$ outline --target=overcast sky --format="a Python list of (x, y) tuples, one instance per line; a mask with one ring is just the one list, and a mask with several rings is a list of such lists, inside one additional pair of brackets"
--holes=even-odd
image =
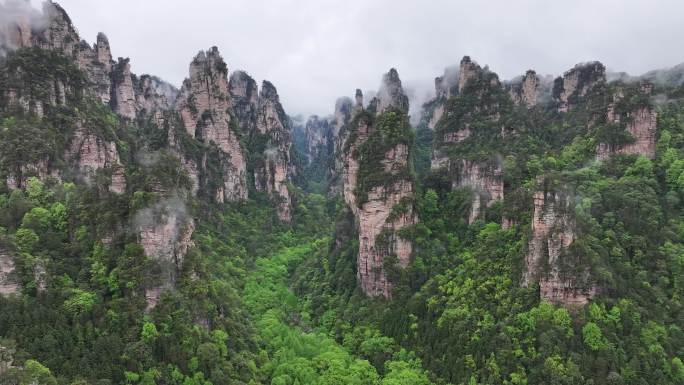
[(406, 88), (413, 89), (420, 96), (433, 91), (433, 79), (443, 72), (444, 67), (458, 63), (463, 55), (469, 55), (480, 64), (487, 64), (504, 79), (516, 76), (531, 68), (542, 74), (559, 74), (581, 61), (600, 60), (610, 69), (635, 74), (684, 62), (684, 0), (583, 0), (563, 1), (541, 0), (436, 1), (380, 0), (191, 0), (60, 0), (83, 38), (92, 43), (100, 30), (108, 35), (114, 56), (130, 57), (134, 73), (154, 73), (178, 86), (187, 75), (189, 61), (201, 49), (218, 46), (230, 70), (244, 69), (259, 81), (266, 79), (275, 83), (288, 114), (330, 114), (337, 96), (352, 96), (355, 89), (376, 90), (382, 74), (392, 67), (396, 67)]

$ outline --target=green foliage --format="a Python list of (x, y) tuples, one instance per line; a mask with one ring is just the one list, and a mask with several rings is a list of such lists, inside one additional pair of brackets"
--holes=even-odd
[(144, 342), (149, 343), (153, 342), (159, 335), (159, 334), (154, 323), (150, 322), (145, 322), (143, 325), (141, 333), (141, 337)]
[[(515, 106), (495, 74), (483, 69), (445, 103), (445, 114), (434, 132), (423, 127), (414, 133), (404, 112), (391, 109), (377, 116), (372, 109), (357, 114), (349, 125), (345, 151), (359, 162), (357, 202), (363, 204), (371, 190), (404, 181), (415, 183), (412, 157), (422, 181), (392, 211), (390, 220), (412, 208), (420, 221), (400, 233), (413, 244), (413, 254), (407, 269), (392, 269), (392, 300), (365, 298), (357, 288), (358, 237), (354, 216), (337, 200), (325, 197), (334, 153), (323, 147), (292, 189), (293, 225), (285, 226), (278, 221), (272, 203), (258, 193), (245, 203), (213, 204), (216, 189), (223, 183), (226, 158), (214, 145), (205, 145), (186, 133), (176, 112), (165, 112), (163, 128), (154, 121), (123, 122), (108, 107), (86, 95), (84, 75), (67, 57), (38, 48), (16, 50), (0, 63), (0, 91), (15, 89), (30, 101), (29, 110), (45, 107), (42, 120), (7, 105), (7, 92), (0, 92), (0, 178), (14, 178), (23, 189), (0, 188), (0, 251), (12, 258), (21, 290), (18, 296), (0, 297), (0, 361), (15, 364), (0, 375), (0, 382), (19, 384), (171, 384), (175, 385), (280, 384), (565, 384), (684, 384), (684, 304), (684, 105), (678, 100), (658, 106), (658, 138), (656, 158), (619, 154), (597, 162), (597, 145), (615, 150), (634, 140), (626, 130), (634, 111), (652, 102), (633, 85), (599, 84), (584, 95), (572, 95), (573, 109), (559, 114), (555, 101), (531, 107)], [(521, 287), (533, 212), (533, 194), (541, 188), (570, 202), (555, 208), (572, 220), (573, 244), (559, 256), (559, 275), (577, 285), (596, 285), (599, 294), (586, 306), (564, 308), (539, 299), (539, 286)], [(176, 196), (195, 219), (194, 245), (181, 260), (160, 261), (140, 247), (136, 213), (159, 203), (167, 192)], [(115, 143), (126, 169), (127, 193), (111, 194), (99, 184), (101, 173), (87, 186), (66, 166), (65, 155), (72, 133), (79, 125), (98, 138)], [(447, 170), (429, 171), (433, 149), (455, 161), (470, 160), (488, 168), (503, 167), (505, 199), (487, 206), (478, 220), (468, 224), (473, 191), (452, 188), (460, 163)], [(263, 154), (276, 138), (244, 131), (232, 120), (231, 130), (240, 138), (248, 161), (248, 175), (265, 166)], [(188, 193), (192, 183), (176, 152), (203, 165), (196, 197)], [(406, 145), (409, 161), (386, 171), (385, 154), (400, 145)], [(147, 307), (146, 294), (158, 286), (165, 289), (154, 309)], [(56, 81), (68, 86), (65, 101), (52, 105)], [(447, 136), (468, 130), (469, 136), (457, 144)], [(608, 104), (621, 122), (606, 120)], [(364, 125), (371, 128), (362, 144), (357, 140)], [(515, 221), (508, 229), (499, 224), (502, 215)], [(44, 175), (59, 169), (62, 182)], [(169, 150), (169, 136), (177, 139), (178, 149)], [(613, 98), (619, 87), (624, 95), (619, 101)], [(120, 67), (114, 71), (114, 81), (120, 81)]]
[(588, 322), (582, 329), (583, 340), (588, 347), (592, 350), (596, 351), (608, 348), (609, 344), (608, 343), (603, 336), (600, 328), (593, 322)]
[(84, 313), (90, 312), (95, 304), (96, 304), (97, 298), (95, 294), (78, 289), (73, 289), (69, 297), (64, 303), (64, 308), (69, 314), (73, 315), (78, 316)]
[[(32, 47), (15, 50), (9, 53), (5, 59), (0, 62), (0, 90), (12, 89), (17, 90), (29, 100), (38, 100), (44, 102), (49, 106), (50, 96), (54, 97), (56, 84), (57, 81), (70, 91), (66, 94), (67, 100), (65, 102), (73, 103), (79, 101), (83, 94), (83, 89), (87, 82), (85, 74), (77, 67), (73, 61), (56, 50), (45, 50), (38, 47)], [(1, 104), (6, 105), (6, 100), (0, 100)], [(5, 97), (6, 93), (1, 93)]]
[[(387, 171), (383, 162), (387, 152), (399, 145), (405, 145), (410, 156), (413, 145), (414, 135), (406, 115), (397, 110), (391, 109), (374, 118), (362, 116), (356, 119), (370, 119), (365, 124), (372, 125), (370, 134), (351, 155), (359, 162), (359, 168), (357, 176), (357, 185), (354, 192), (359, 206), (366, 202), (368, 194), (373, 188), (380, 186), (388, 188), (397, 182), (404, 180), (411, 181), (413, 176), (411, 166), (412, 162), (408, 161), (395, 170)], [(353, 135), (346, 142), (353, 143)], [(364, 123), (357, 123), (363, 125)]]

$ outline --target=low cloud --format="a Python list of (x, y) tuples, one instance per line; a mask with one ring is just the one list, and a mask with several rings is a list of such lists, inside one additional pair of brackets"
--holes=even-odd
[(42, 8), (35, 7), (30, 1), (22, 0), (0, 0), (0, 56), (4, 56), (9, 51), (17, 48), (21, 45), (23, 40), (27, 39), (31, 30), (44, 28), (48, 25), (49, 19), (46, 13), (43, 12)]

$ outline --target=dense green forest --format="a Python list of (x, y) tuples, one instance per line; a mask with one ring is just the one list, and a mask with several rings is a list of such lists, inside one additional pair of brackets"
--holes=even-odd
[[(146, 78), (127, 73), (127, 61), (79, 63), (82, 57), (47, 48), (41, 39), (35, 46), (12, 50), (0, 62), (0, 384), (99, 385), (258, 385), (486, 385), (614, 385), (684, 385), (684, 85), (605, 80), (604, 67), (596, 62), (580, 68), (573, 94), (562, 77), (542, 86), (550, 96), (528, 105), (516, 99), (515, 87), (465, 58), (460, 71), (470, 77), (423, 106), (422, 122), (412, 127), (396, 69), (382, 83), (400, 100), (341, 105), (348, 118), (325, 125), (312, 146), (308, 141), (313, 129), (285, 116), (274, 87), (266, 82), (253, 111), (246, 100), (219, 92), (239, 87), (228, 82), (226, 64), (216, 59), (216, 48), (193, 59), (204, 77), (186, 80), (174, 106), (157, 94), (154, 103), (143, 99)], [(359, 287), (361, 255), (368, 252), (359, 218), (381, 212), (394, 186), (410, 186), (388, 211), (380, 226), (376, 254), (385, 258), (368, 275), (388, 279), (391, 295), (371, 297)], [(656, 118), (652, 152), (630, 129), (644, 116)], [(534, 279), (529, 261), (541, 225), (547, 232)], [(390, 244), (410, 243), (410, 257), (403, 266)], [(102, 70), (108, 82), (104, 99), (93, 92)], [(230, 188), (241, 188), (236, 175), (244, 178), (244, 198), (228, 199)], [(129, 100), (142, 105), (128, 118), (120, 111)], [(565, 296), (554, 297), (547, 288), (554, 283)], [(263, 115), (279, 124), (264, 130)], [(500, 199), (492, 199), (492, 185), (500, 186)], [(137, 100), (117, 94), (130, 88)], [(443, 114), (428, 128), (430, 119), (439, 109)], [(270, 186), (279, 174), (285, 181)], [(86, 159), (98, 167), (83, 168)]]

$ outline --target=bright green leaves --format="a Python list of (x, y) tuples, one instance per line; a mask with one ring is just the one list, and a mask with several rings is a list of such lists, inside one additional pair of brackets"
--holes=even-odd
[(582, 329), (583, 340), (586, 345), (592, 350), (596, 351), (609, 348), (610, 346), (609, 342), (605, 339), (599, 326), (592, 322), (588, 322)]
[(26, 253), (30, 253), (34, 251), (39, 241), (39, 237), (33, 230), (29, 229), (22, 228), (17, 231), (15, 235), (15, 241), (20, 250)]
[(416, 365), (409, 362), (401, 361), (389, 361), (386, 365), (386, 371), (387, 373), (380, 383), (383, 385), (429, 385), (431, 383), (418, 364)]
[(65, 301), (63, 305), (64, 309), (70, 314), (74, 316), (79, 316), (86, 313), (90, 312), (98, 301), (97, 295), (91, 292), (79, 289), (72, 289), (70, 295)]
[(152, 322), (144, 322), (141, 332), (141, 338), (144, 342), (148, 344), (152, 342), (159, 336), (159, 332), (157, 330), (156, 325)]

